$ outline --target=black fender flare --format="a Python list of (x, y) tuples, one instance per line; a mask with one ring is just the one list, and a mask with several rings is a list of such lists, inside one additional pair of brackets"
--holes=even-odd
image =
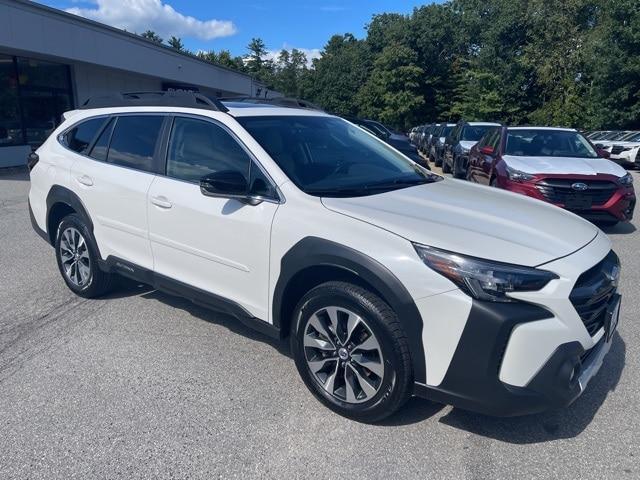
[[(85, 207), (81, 199), (74, 192), (67, 188), (59, 185), (53, 185), (50, 190), (46, 199), (47, 211), (46, 215), (47, 229), (47, 235), (49, 236), (50, 242), (53, 246), (55, 243), (55, 232), (49, 232), (49, 222), (51, 211), (54, 205), (61, 203), (65, 204), (72, 208), (83, 220), (89, 229), (93, 234), (94, 226), (92, 220)], [(92, 242), (94, 246), (99, 258), (102, 258), (96, 242)]]
[(390, 270), (376, 260), (350, 247), (317, 237), (306, 237), (297, 243), (282, 257), (280, 274), (275, 286), (272, 309), (274, 326), (281, 330), (286, 326), (289, 319), (282, 318), (284, 308), (283, 301), (288, 286), (298, 273), (309, 268), (321, 266), (342, 269), (360, 278), (375, 289), (396, 313), (406, 332), (414, 371), (414, 381), (425, 382), (426, 377), (425, 354), (422, 340), (423, 322), (415, 302), (405, 287)]

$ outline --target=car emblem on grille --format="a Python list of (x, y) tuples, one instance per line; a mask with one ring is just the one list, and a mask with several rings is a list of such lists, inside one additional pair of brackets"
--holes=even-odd
[(575, 182), (577, 183), (573, 183), (571, 186), (572, 189), (578, 191), (584, 191), (588, 189), (588, 185), (584, 183), (580, 182)]

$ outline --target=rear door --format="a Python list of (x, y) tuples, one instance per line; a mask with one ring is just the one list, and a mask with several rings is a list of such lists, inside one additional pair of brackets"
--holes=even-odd
[(94, 234), (103, 258), (114, 256), (148, 269), (154, 267), (148, 235), (147, 206), (147, 194), (160, 164), (160, 134), (164, 126), (165, 116), (161, 114), (129, 114), (112, 116), (100, 133), (88, 156), (77, 160), (72, 166), (70, 179), (94, 223)]

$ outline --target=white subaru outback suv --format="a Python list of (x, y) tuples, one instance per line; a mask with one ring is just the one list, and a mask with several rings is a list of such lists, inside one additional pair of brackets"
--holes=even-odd
[(28, 160), (31, 169), (30, 212), (35, 230), (54, 247), (62, 278), (73, 292), (86, 298), (104, 294), (119, 274), (229, 314), (276, 339), (290, 336), (292, 353), (303, 381), (319, 400), (344, 416), (374, 422), (396, 411), (411, 394), (483, 413), (503, 416), (526, 414), (569, 405), (581, 394), (601, 366), (617, 324), (620, 299), (617, 289), (619, 262), (607, 237), (590, 223), (559, 208), (523, 196), (434, 175), (362, 129), (342, 119), (310, 108), (275, 106), (248, 101), (220, 103), (194, 94), (163, 93), (96, 98), (72, 113)]

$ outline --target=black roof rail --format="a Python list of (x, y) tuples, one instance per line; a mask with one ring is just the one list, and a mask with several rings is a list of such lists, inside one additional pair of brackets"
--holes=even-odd
[(221, 98), (220, 100), (224, 102), (232, 102), (266, 104), (283, 107), (294, 108), (299, 108), (323, 111), (321, 107), (306, 100), (289, 97), (258, 98), (252, 97), (241, 97), (233, 97)]
[(200, 93), (185, 91), (149, 91), (147, 92), (128, 92), (103, 96), (99, 96), (91, 97), (80, 106), (79, 109), (86, 109), (116, 107), (137, 106), (169, 106), (176, 107), (197, 108), (223, 112), (229, 111), (218, 99), (212, 99)]

